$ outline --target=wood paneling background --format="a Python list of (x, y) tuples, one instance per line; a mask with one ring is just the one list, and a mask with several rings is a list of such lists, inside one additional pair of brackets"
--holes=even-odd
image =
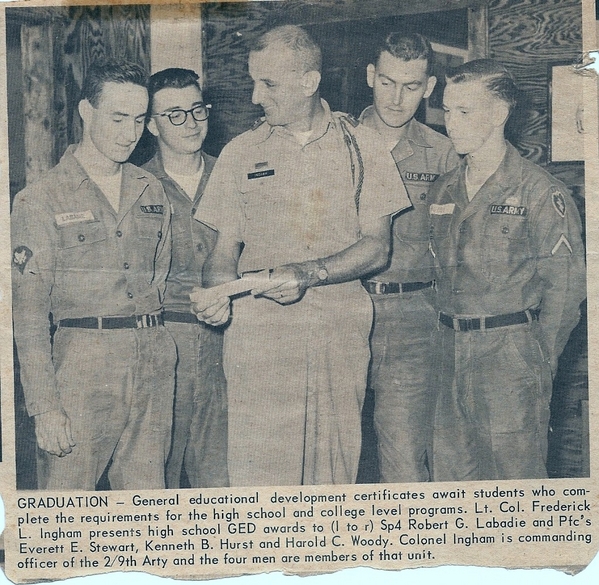
[(580, 58), (582, 50), (582, 10), (580, 0), (491, 0), (489, 7), (489, 41), (490, 57), (504, 63), (517, 79), (522, 93), (522, 100), (512, 124), (512, 139), (524, 156), (537, 163), (547, 163), (548, 99), (548, 64), (559, 62), (575, 62)]
[[(540, 164), (547, 163), (548, 99), (547, 65), (552, 62), (577, 61), (582, 49), (582, 13), (580, 0), (490, 0), (488, 11), (488, 38), (489, 56), (505, 64), (515, 76), (521, 88), (521, 101), (508, 129), (508, 136), (526, 157)], [(228, 140), (247, 129), (261, 113), (261, 108), (251, 105), (251, 81), (247, 73), (247, 56), (245, 41), (261, 33), (271, 24), (288, 21), (301, 22), (302, 14), (309, 24), (311, 12), (298, 10), (281, 13), (276, 3), (207, 4), (203, 10), (205, 87), (207, 96), (215, 105), (206, 149), (216, 155)], [(385, 3), (385, 17), (380, 17), (374, 9), (370, 18), (359, 20), (344, 20), (336, 12), (336, 22), (306, 25), (324, 47), (323, 96), (331, 102), (332, 107), (356, 114), (368, 103), (371, 95), (364, 78), (368, 49), (376, 33), (383, 29), (404, 25), (420, 31), (436, 42), (467, 48), (466, 9), (420, 15), (392, 15), (390, 5)], [(567, 166), (562, 165), (556, 172), (569, 177)], [(397, 3), (397, 12), (401, 11), (403, 4)]]
[(414, 3), (396, 2), (370, 2), (370, 9), (366, 10), (365, 5), (348, 4), (344, 7), (338, 3), (327, 11), (315, 6), (306, 8), (306, 3), (294, 2), (284, 7), (272, 2), (256, 3), (208, 4), (202, 8), (203, 25), (204, 85), (206, 98), (213, 103), (206, 149), (215, 156), (230, 139), (248, 129), (262, 113), (261, 108), (251, 104), (252, 85), (247, 70), (247, 42), (261, 34), (271, 26), (276, 24), (303, 23), (323, 49), (323, 78), (320, 92), (334, 110), (347, 111), (357, 116), (371, 101), (371, 92), (366, 83), (365, 68), (369, 61), (372, 45), (385, 30), (394, 30), (402, 26), (426, 34), (433, 42), (468, 49), (467, 8), (442, 12), (438, 11), (443, 2), (431, 2), (426, 5), (432, 12), (413, 15)]
[[(77, 110), (82, 80), (91, 64), (102, 58), (126, 59), (137, 63), (150, 71), (150, 44), (149, 5), (133, 6), (60, 7), (43, 9), (7, 8), (6, 13), (10, 38), (6, 44), (12, 48), (11, 59), (20, 58), (20, 67), (12, 66), (11, 71), (20, 72), (23, 91), (20, 99), (9, 91), (9, 117), (20, 116), (23, 120), (23, 130), (11, 134), (11, 170), (16, 159), (24, 161), (25, 171), (11, 173), (11, 196), (57, 163), (69, 144), (78, 142), (81, 136), (81, 124)], [(16, 53), (20, 43), (20, 56)]]

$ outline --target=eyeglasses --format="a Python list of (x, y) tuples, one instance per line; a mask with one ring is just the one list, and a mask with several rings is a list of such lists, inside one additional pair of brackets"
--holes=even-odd
[(168, 117), (169, 120), (173, 125), (178, 126), (185, 124), (188, 114), (191, 114), (194, 120), (198, 122), (204, 121), (208, 118), (210, 109), (212, 108), (212, 104), (199, 104), (188, 110), (176, 109), (153, 115), (152, 117), (162, 116), (163, 117)]

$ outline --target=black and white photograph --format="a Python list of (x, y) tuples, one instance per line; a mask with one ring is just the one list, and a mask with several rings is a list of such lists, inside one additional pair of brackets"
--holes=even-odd
[[(480, 498), (525, 497), (526, 479), (550, 493), (552, 481), (592, 479), (587, 312), (587, 207), (589, 135), (596, 136), (596, 111), (587, 104), (582, 0), (284, 0), (172, 4), (19, 5), (3, 7), (10, 214), (14, 393), (1, 409), (14, 408), (14, 496), (22, 507), (47, 505), (45, 493), (72, 493), (92, 507), (117, 491), (148, 510), (200, 494), (196, 504), (214, 503), (217, 493), (237, 504), (235, 488), (247, 488), (242, 504), (262, 503), (260, 488), (307, 486), (270, 503), (317, 503), (324, 487), (354, 486), (378, 515), (403, 514), (374, 506), (374, 500), (466, 497), (465, 484)], [(562, 540), (592, 543), (583, 518)], [(448, 530), (439, 508), (415, 509)], [(3, 456), (12, 458), (11, 433), (3, 429)], [(478, 532), (453, 544), (488, 543)], [(505, 513), (552, 511), (506, 505)], [(259, 506), (261, 519), (282, 517)], [(161, 496), (143, 496), (143, 490), (164, 490)], [(405, 531), (398, 518), (388, 531)], [(334, 515), (363, 514), (335, 508)]]

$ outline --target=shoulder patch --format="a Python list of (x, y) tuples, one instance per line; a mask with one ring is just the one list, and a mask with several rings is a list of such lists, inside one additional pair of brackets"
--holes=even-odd
[(565, 200), (563, 195), (557, 188), (553, 187), (552, 190), (552, 202), (554, 207), (556, 211), (560, 217), (564, 218), (566, 214), (566, 205)]
[(12, 262), (22, 275), (28, 262), (34, 254), (28, 247), (20, 245), (13, 252)]

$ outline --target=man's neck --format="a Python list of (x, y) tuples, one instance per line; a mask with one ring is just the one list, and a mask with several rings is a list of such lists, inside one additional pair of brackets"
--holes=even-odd
[(500, 165), (505, 155), (507, 144), (502, 134), (496, 137), (492, 137), (484, 143), (482, 147), (466, 156), (466, 165), (465, 178), (466, 190), (469, 201), (473, 199), (482, 187), (487, 181), (496, 171)]
[(79, 163), (90, 176), (112, 176), (116, 174), (121, 170), (122, 164), (111, 160), (98, 151), (91, 141), (84, 138), (75, 150), (73, 154)]
[(160, 145), (160, 154), (164, 168), (178, 175), (193, 175), (198, 173), (202, 165), (202, 151), (200, 150), (193, 153), (187, 154), (176, 153), (163, 145)]
[(469, 180), (474, 184), (483, 184), (497, 170), (505, 155), (507, 147), (506, 141), (502, 136), (501, 138), (488, 140), (483, 146), (476, 151), (468, 154), (466, 157), (466, 162), (468, 169)]
[(306, 105), (306, 107), (299, 118), (295, 121), (285, 126), (286, 130), (293, 134), (298, 133), (309, 132), (316, 128), (322, 120), (325, 114), (325, 110), (319, 98), (316, 94)]

